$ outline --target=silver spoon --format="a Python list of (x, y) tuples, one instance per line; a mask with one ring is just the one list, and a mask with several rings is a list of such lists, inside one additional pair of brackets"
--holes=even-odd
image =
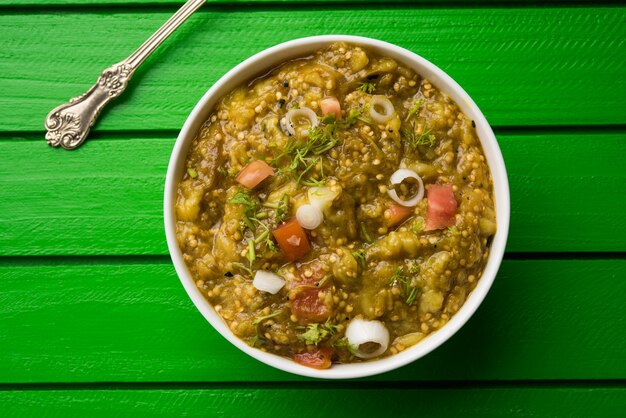
[(207, 0), (188, 0), (182, 7), (133, 53), (126, 59), (104, 70), (93, 87), (81, 96), (71, 99), (69, 103), (58, 106), (49, 113), (45, 121), (45, 127), (47, 131), (45, 137), (49, 145), (55, 147), (60, 146), (68, 150), (75, 149), (83, 143), (101, 111), (108, 102), (122, 94), (134, 72), (157, 47), (195, 11)]

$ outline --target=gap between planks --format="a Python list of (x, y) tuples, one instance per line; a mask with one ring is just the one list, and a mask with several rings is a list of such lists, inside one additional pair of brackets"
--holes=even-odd
[(394, 390), (413, 389), (441, 390), (504, 389), (520, 389), (524, 388), (541, 389), (555, 388), (562, 389), (598, 389), (603, 388), (626, 389), (626, 379), (583, 379), (579, 380), (569, 379), (521, 380), (504, 381), (499, 380), (431, 381), (378, 381), (374, 382), (361, 380), (328, 381), (320, 380), (269, 382), (260, 381), (256, 382), (242, 381), (218, 382), (92, 382), (70, 383), (0, 383), (0, 391), (51, 391), (62, 390), (66, 391), (81, 390), (195, 390), (238, 389), (293, 390), (375, 390), (390, 389)]
[[(624, 6), (621, 2), (581, 0), (522, 1), (474, 0), (457, 0), (449, 1), (425, 0), (421, 1), (407, 0), (396, 0), (387, 2), (383, 0), (368, 1), (360, 0), (306, 0), (302, 1), (250, 0), (231, 1), (213, 0), (208, 0), (197, 13), (204, 11), (230, 11), (243, 8), (250, 12), (271, 10), (296, 11), (304, 8), (311, 9), (338, 10), (367, 8), (372, 10), (387, 9), (443, 9), (532, 8), (577, 8), (582, 7), (605, 8), (619, 8)], [(167, 0), (155, 1), (151, 0), (105, 1), (93, 3), (88, 0), (78, 0), (73, 4), (64, 3), (63, 0), (10, 0), (0, 5), (1, 13), (31, 14), (63, 12), (96, 13), (110, 12), (119, 13), (132, 13), (149, 8), (151, 13), (174, 12), (182, 5), (183, 0)]]
[[(133, 128), (178, 130), (205, 88), (244, 58), (279, 42), (299, 37), (332, 32), (348, 32), (383, 39), (417, 51), (450, 73), (479, 103), (493, 125), (584, 124), (624, 124), (621, 92), (626, 86), (620, 72), (623, 63), (615, 59), (614, 49), (623, 39), (623, 21), (625, 9), (577, 8), (453, 10), (401, 9), (381, 9), (378, 13), (369, 9), (299, 9), (295, 11), (251, 11), (234, 7), (231, 12), (213, 12), (206, 10), (194, 16), (142, 66), (123, 97), (105, 111), (95, 131)], [(1, 130), (39, 131), (46, 114), (61, 102), (88, 89), (103, 67), (124, 57), (151, 34), (171, 13), (60, 13), (7, 15), (2, 22), (10, 47), (4, 55), (8, 72), (21, 75), (4, 80), (11, 88), (0, 103), (6, 117)], [(31, 27), (43, 31), (60, 46), (56, 59), (37, 60), (51, 50), (32, 32)], [(111, 27), (124, 28), (124, 37), (109, 41)], [(68, 25), (85, 34), (83, 43), (75, 43)], [(595, 87), (581, 101), (580, 94), (589, 84)], [(32, 65), (24, 66), (24, 57), (31, 57)], [(394, 25), (379, 25), (382, 18)], [(65, 55), (75, 57), (69, 62), (63, 59)], [(52, 75), (42, 79), (41, 74)]]
[[(22, 266), (39, 265), (99, 265), (122, 264), (152, 264), (165, 265), (171, 263), (170, 255), (164, 254), (155, 254), (153, 255), (95, 255), (73, 256), (52, 255), (46, 256), (0, 256), (0, 266), (18, 265)], [(549, 260), (554, 261), (583, 260), (622, 260), (626, 259), (626, 252), (541, 252), (537, 253), (529, 252), (511, 252), (504, 255), (504, 260), (523, 261)]]
[[(522, 136), (526, 135), (530, 136), (535, 135), (564, 135), (621, 134), (626, 133), (626, 124), (606, 124), (602, 125), (559, 125), (537, 126), (491, 126), (496, 137), (502, 135), (517, 135)], [(124, 130), (113, 130), (109, 131), (95, 131), (90, 133), (87, 140), (126, 140), (136, 138), (148, 138), (160, 140), (169, 140), (178, 137), (180, 130), (140, 130), (136, 131)], [(0, 141), (5, 140), (22, 140), (35, 141), (39, 140), (43, 142), (45, 134), (45, 131), (30, 131), (22, 132), (6, 131), (0, 132)]]

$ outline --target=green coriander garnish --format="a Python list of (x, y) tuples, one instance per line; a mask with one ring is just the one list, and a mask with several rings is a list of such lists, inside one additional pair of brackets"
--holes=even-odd
[(367, 227), (362, 223), (361, 223), (359, 228), (360, 230), (360, 236), (365, 242), (369, 244), (373, 242), (372, 238), (371, 237), (368, 232)]
[(399, 286), (401, 290), (407, 304), (410, 305), (414, 302), (416, 298), (419, 293), (419, 289), (411, 285), (411, 277), (407, 276), (404, 272), (404, 267), (398, 267), (390, 279), (389, 286)]
[[(246, 191), (240, 191), (226, 202), (230, 204), (238, 204), (244, 206), (244, 210), (241, 222), (241, 227), (242, 231), (248, 228), (255, 236), (248, 241), (248, 247), (246, 257), (249, 262), (249, 268), (246, 269), (252, 276), (252, 265), (256, 257), (255, 244), (264, 243), (266, 248), (272, 252), (276, 250), (269, 226), (262, 222), (263, 219), (267, 219), (269, 215), (266, 210), (258, 211), (260, 206), (262, 206), (257, 198), (252, 196)], [(258, 227), (262, 228), (262, 232), (257, 235)]]
[(420, 216), (416, 216), (410, 226), (411, 230), (412, 231), (417, 234), (421, 233), (423, 231), (424, 225), (425, 222), (423, 217)]
[(269, 235), (269, 231), (267, 230), (265, 231), (263, 231), (260, 235), (255, 238), (254, 243), (257, 244), (261, 243), (262, 242), (267, 239)]
[(275, 317), (281, 314), (283, 312), (281, 311), (277, 311), (267, 315), (258, 317), (253, 321), (253, 325), (255, 325), (255, 326), (260, 324), (264, 321), (271, 318)]
[(348, 340), (345, 337), (338, 340), (333, 344), (335, 347), (342, 348), (346, 348), (352, 355), (356, 355), (357, 354), (357, 350), (350, 344)]
[(309, 177), (307, 185), (318, 185), (326, 179), (323, 173), (322, 155), (337, 145), (339, 140), (334, 136), (336, 126), (333, 122), (324, 128), (314, 127), (309, 129), (308, 140), (304, 142), (300, 142), (290, 139), (285, 150), (271, 161), (275, 166), (283, 157), (291, 157), (291, 164), (282, 170), (295, 174), (298, 183), (302, 183), (307, 174), (319, 165), (320, 175), (317, 179)]
[(353, 251), (352, 254), (355, 259), (362, 270), (366, 267), (366, 255), (364, 250), (356, 250), (358, 251)]
[(253, 264), (256, 259), (255, 244), (254, 240), (249, 240), (248, 243), (248, 249), (246, 257), (248, 259), (249, 263), (249, 267), (251, 270)]
[(357, 90), (359, 90), (365, 93), (372, 94), (376, 89), (376, 83), (370, 83), (364, 82), (366, 83), (361, 83)]
[(369, 117), (364, 116), (364, 112), (368, 111), (367, 107), (370, 104), (366, 104), (363, 110), (355, 108), (351, 109), (350, 110), (346, 119), (343, 123), (339, 125), (342, 128), (348, 128), (352, 126), (359, 120), (367, 124), (373, 124), (373, 122)]
[(310, 345), (316, 345), (318, 344), (329, 336), (334, 335), (338, 326), (327, 322), (323, 324), (313, 323), (307, 325), (306, 330), (303, 334), (298, 335), (298, 338), (302, 340), (305, 344)]
[(413, 287), (411, 290), (408, 297), (407, 296), (406, 302), (408, 305), (412, 305), (416, 298), (419, 292), (418, 288)]
[(391, 277), (389, 282), (389, 286), (394, 286), (399, 283), (402, 283), (407, 280), (406, 276), (404, 276), (403, 268), (402, 267), (398, 267), (395, 271), (393, 275)]
[(346, 120), (347, 125), (350, 126), (354, 125), (362, 114), (362, 112), (360, 109), (352, 108), (348, 113)]
[(276, 251), (276, 247), (272, 238), (271, 232), (269, 227), (265, 223), (261, 222), (258, 218), (251, 219), (259, 226), (265, 230), (255, 238), (254, 243), (257, 244), (264, 242), (267, 249), (273, 252)]
[(333, 113), (331, 113), (321, 118), (320, 122), (323, 124), (327, 124), (326, 125), (335, 123), (336, 121), (336, 115)]
[(285, 220), (288, 214), (289, 210), (289, 196), (285, 193), (281, 198), (276, 209), (276, 219), (279, 223)]
[(328, 151), (338, 144), (338, 139), (334, 136), (336, 125), (334, 123), (326, 125), (324, 129), (317, 127), (311, 128), (309, 131), (307, 145), (311, 154), (320, 155)]
[(239, 268), (247, 273), (251, 276), (253, 275), (253, 273), (251, 269), (247, 266), (242, 263), (236, 262), (232, 262), (231, 265), (235, 267)]
[(415, 133), (415, 129), (413, 124), (412, 128), (406, 128), (402, 130), (403, 137), (407, 143), (409, 145), (414, 148), (421, 145), (426, 145), (432, 147), (436, 142), (436, 136), (431, 133), (430, 129), (427, 129), (418, 135)]
[(418, 117), (421, 110), (421, 108), (425, 102), (425, 99), (421, 98), (415, 100), (410, 108), (408, 113), (404, 121), (408, 121), (412, 116)]
[(408, 272), (413, 275), (418, 274), (420, 271), (420, 265), (416, 262), (415, 262), (410, 265)]
[(242, 221), (245, 229), (246, 225), (252, 232), (256, 229), (252, 219), (256, 217), (257, 208), (259, 203), (257, 199), (253, 197), (248, 193), (243, 191), (240, 191), (231, 198), (227, 203), (234, 204), (239, 204), (244, 206), (244, 211)]

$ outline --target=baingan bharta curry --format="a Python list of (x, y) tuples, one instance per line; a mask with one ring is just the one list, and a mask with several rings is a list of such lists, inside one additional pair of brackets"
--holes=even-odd
[(397, 61), (352, 44), (335, 43), (308, 56), (291, 60), (227, 94), (220, 100), (190, 146), (186, 161), (187, 170), (178, 186), (176, 203), (177, 239), (188, 268), (201, 291), (237, 337), (259, 349), (290, 358), (309, 367), (328, 368), (333, 364), (365, 361), (398, 353), (445, 325), (460, 308), (482, 275), (496, 227), (493, 187), (490, 172), (472, 121), (466, 117), (452, 99), (411, 69)]

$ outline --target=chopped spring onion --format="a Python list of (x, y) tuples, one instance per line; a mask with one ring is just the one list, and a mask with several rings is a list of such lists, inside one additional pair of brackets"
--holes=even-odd
[(358, 318), (354, 318), (348, 325), (345, 332), (345, 335), (351, 348), (355, 355), (361, 358), (372, 358), (381, 355), (387, 350), (390, 338), (389, 333), (384, 324), (377, 320), (369, 321)]
[(304, 204), (297, 209), (296, 214), (296, 218), (298, 222), (303, 228), (311, 230), (316, 228), (320, 225), (323, 220), (323, 215), (321, 210), (319, 207), (312, 204)]
[(253, 281), (253, 286), (259, 290), (273, 294), (276, 294), (285, 284), (285, 280), (276, 274), (268, 271), (260, 270), (256, 272)]
[(405, 168), (401, 168), (394, 172), (390, 178), (391, 185), (400, 185), (405, 179), (410, 178), (417, 180), (419, 188), (416, 194), (410, 200), (404, 200), (400, 198), (395, 190), (391, 188), (388, 191), (389, 196), (396, 202), (401, 205), (407, 207), (414, 207), (424, 198), (424, 185), (420, 176), (412, 170)]
[[(376, 95), (372, 97), (370, 102), (369, 111), (370, 116), (375, 122), (380, 123), (385, 123), (391, 119), (395, 112), (395, 109), (392, 103), (384, 96), (380, 95)], [(378, 111), (382, 109), (382, 113)]]
[(341, 190), (338, 186), (331, 187), (310, 187), (308, 190), (308, 197), (310, 204), (316, 206), (323, 211), (329, 209), (333, 202), (336, 197), (340, 194)]
[[(295, 129), (303, 120), (307, 120), (310, 126), (309, 129), (312, 128), (317, 127), (319, 123), (317, 116), (313, 110), (307, 107), (301, 107), (303, 108), (289, 110), (285, 116), (285, 128), (290, 135), (295, 135)], [(304, 133), (308, 133), (308, 130)]]

